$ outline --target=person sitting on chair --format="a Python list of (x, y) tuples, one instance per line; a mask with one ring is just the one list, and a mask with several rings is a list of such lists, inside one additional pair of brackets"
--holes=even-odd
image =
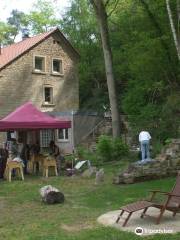
[(60, 153), (59, 147), (57, 146), (53, 140), (51, 140), (49, 146), (50, 152), (49, 152), (51, 156), (54, 156), (56, 160), (58, 173), (60, 175), (61, 164), (64, 159), (64, 158)]

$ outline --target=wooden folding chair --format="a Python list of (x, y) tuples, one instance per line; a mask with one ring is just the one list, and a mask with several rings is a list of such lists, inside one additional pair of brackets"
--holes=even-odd
[(48, 177), (49, 169), (49, 167), (53, 167), (54, 169), (55, 175), (58, 176), (57, 168), (56, 159), (47, 157), (47, 158), (44, 159), (43, 164), (43, 176)]
[(8, 163), (7, 161), (5, 173), (4, 175), (6, 179), (8, 179), (9, 182), (11, 182), (12, 172), (14, 169), (18, 175), (23, 179), (21, 180), (24, 180), (23, 167), (22, 163), (20, 162), (13, 161), (9, 161)]

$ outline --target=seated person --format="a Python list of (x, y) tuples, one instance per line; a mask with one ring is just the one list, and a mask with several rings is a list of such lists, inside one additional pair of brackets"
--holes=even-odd
[(14, 138), (12, 139), (11, 140), (9, 150), (9, 155), (8, 153), (9, 157), (9, 160), (7, 161), (13, 161), (22, 163), (23, 167), (24, 167), (23, 159), (21, 159), (20, 155), (22, 154), (18, 151), (22, 150), (22, 146), (19, 147), (17, 142), (15, 138)]
[(49, 146), (49, 153), (50, 155), (55, 157), (57, 165), (58, 174), (60, 175), (60, 171), (63, 160), (64, 162), (64, 157), (65, 156), (61, 155), (59, 148), (55, 143), (53, 140), (51, 140)]
[(57, 157), (58, 156), (60, 152), (59, 153), (59, 148), (55, 143), (53, 140), (51, 140), (49, 146), (49, 154), (55, 156), (53, 157)]
[(17, 142), (15, 138), (12, 138), (10, 144), (9, 151), (11, 154), (11, 158), (13, 159), (19, 155), (18, 150), (18, 146)]
[(29, 147), (29, 151), (31, 154), (38, 155), (40, 152), (40, 146), (38, 141), (36, 141), (36, 143), (32, 144), (31, 143)]

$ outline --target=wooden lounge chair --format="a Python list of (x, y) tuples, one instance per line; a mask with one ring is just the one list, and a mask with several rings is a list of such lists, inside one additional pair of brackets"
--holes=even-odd
[[(176, 182), (171, 192), (164, 192), (157, 190), (150, 191), (152, 192), (152, 193), (151, 197), (149, 201), (149, 202), (153, 203), (153, 207), (160, 209), (160, 213), (156, 220), (156, 224), (159, 224), (162, 218), (163, 214), (166, 210), (170, 211), (173, 213), (173, 217), (175, 217), (176, 213), (180, 212), (180, 172), (177, 177)], [(165, 198), (166, 198), (164, 202), (157, 203), (154, 201), (156, 194), (160, 194), (165, 196)], [(141, 218), (143, 218), (146, 213), (148, 209), (148, 206), (147, 209), (146, 207), (141, 215)]]
[[(152, 192), (152, 194), (149, 200), (138, 201), (127, 205), (120, 208), (121, 212), (118, 217), (116, 221), (117, 224), (125, 211), (126, 213), (127, 211), (128, 215), (123, 224), (123, 227), (126, 226), (126, 225), (132, 214), (133, 213), (142, 209), (144, 209), (141, 215), (141, 219), (142, 218), (146, 215), (146, 213), (149, 207), (154, 207), (160, 209), (160, 213), (157, 218), (156, 220), (156, 224), (159, 224), (165, 211), (167, 210), (172, 212), (173, 213), (173, 217), (175, 217), (176, 213), (180, 212), (180, 172), (177, 177), (176, 182), (171, 192), (164, 192), (157, 190), (150, 191)], [(157, 193), (161, 194), (165, 197), (165, 201), (158, 203), (155, 202), (155, 197)]]

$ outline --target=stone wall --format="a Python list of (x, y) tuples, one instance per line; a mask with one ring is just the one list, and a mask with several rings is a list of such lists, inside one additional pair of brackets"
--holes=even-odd
[(113, 182), (116, 184), (126, 183), (127, 184), (145, 180), (156, 179), (168, 176), (172, 176), (177, 175), (177, 172), (180, 171), (180, 139), (173, 139), (170, 144), (163, 148), (162, 152), (153, 160), (144, 164), (134, 163), (129, 165), (127, 169), (125, 171), (121, 171), (114, 179)]
[[(54, 33), (54, 35), (52, 35), (19, 58), (6, 67), (0, 71), (0, 118), (2, 118), (8, 114), (13, 111), (19, 106), (28, 101), (30, 101), (40, 109), (44, 111), (65, 111), (78, 110), (79, 106), (79, 90), (77, 72), (76, 66), (77, 64), (77, 57), (72, 51), (66, 43), (62, 40)], [(40, 73), (34, 72), (33, 65), (33, 59), (34, 55), (41, 55), (46, 57), (46, 66), (45, 73)], [(62, 59), (64, 72), (63, 75), (52, 75), (52, 58), (58, 58)], [(45, 85), (53, 87), (53, 105), (44, 105), (44, 87)], [(54, 41), (56, 39), (60, 42)]]

